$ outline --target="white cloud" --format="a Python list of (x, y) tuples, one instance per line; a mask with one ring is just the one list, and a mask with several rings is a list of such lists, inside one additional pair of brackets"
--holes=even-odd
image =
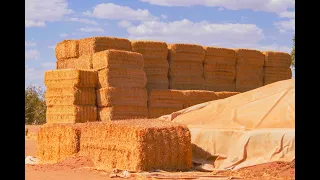
[(31, 47), (35, 47), (36, 45), (36, 43), (35, 42), (31, 42), (25, 41), (25, 46), (26, 48)]
[(65, 33), (63, 33), (59, 35), (61, 36), (59, 37), (67, 37), (69, 35)]
[(277, 28), (278, 28), (280, 32), (290, 32), (295, 31), (295, 19), (289, 19), (291, 20), (283, 21), (282, 21), (274, 23)]
[(126, 20), (123, 20), (118, 22), (118, 26), (123, 28), (127, 28), (133, 25), (132, 24), (131, 22)]
[(219, 11), (221, 11), (226, 10), (222, 7), (219, 7), (218, 10)]
[(291, 53), (291, 48), (287, 46), (280, 46), (276, 44), (272, 44), (274, 45), (260, 46), (249, 47), (255, 49), (262, 51), (275, 51), (282, 52)]
[(255, 11), (262, 11), (280, 13), (285, 11), (290, 8), (294, 8), (295, 6), (295, 1), (293, 0), (243, 0), (241, 1), (231, 0), (181, 0), (141, 0), (139, 1), (146, 2), (147, 2), (151, 4), (163, 6), (195, 6), (197, 5), (213, 7), (223, 7), (227, 9), (233, 10), (246, 9), (251, 9)]
[(162, 13), (160, 17), (163, 19), (167, 19), (167, 16), (163, 14)]
[(76, 22), (84, 23), (85, 24), (97, 25), (99, 24), (95, 21), (87, 19), (81, 18), (70, 18), (68, 19), (67, 20), (67, 21)]
[(28, 27), (26, 28), (31, 27), (45, 27), (46, 26), (44, 22), (42, 21), (27, 20), (25, 20), (25, 27)]
[(32, 50), (26, 50), (25, 53), (25, 58), (27, 59), (34, 60), (38, 60), (40, 56), (40, 52), (39, 51), (35, 49), (30, 49)]
[(280, 17), (285, 18), (295, 18), (295, 11), (283, 11), (285, 12), (281, 12), (279, 15)]
[(93, 8), (93, 12), (88, 11), (82, 14), (89, 16), (95, 17), (98, 18), (116, 20), (152, 20), (156, 18), (146, 9), (138, 9), (136, 10), (131, 8), (127, 6), (122, 6), (111, 3), (106, 3), (108, 4), (103, 3), (98, 5)]
[(35, 84), (42, 85), (43, 87), (44, 77), (45, 71), (52, 70), (56, 68), (55, 62), (46, 62), (41, 64), (41, 67), (37, 68), (33, 68), (28, 66), (27, 64), (25, 67), (25, 84)]
[(264, 36), (262, 30), (254, 24), (233, 24), (227, 23), (223, 24), (216, 24), (207, 22), (207, 21), (195, 22), (185, 19), (180, 21), (167, 22), (153, 21), (149, 21), (141, 22), (139, 25), (135, 26), (128, 27), (127, 30), (130, 39), (141, 39), (156, 40), (165, 41), (169, 43), (194, 43), (198, 44), (207, 45), (214, 43), (222, 46), (247, 43), (248, 44), (255, 44), (265, 37)]
[(100, 33), (104, 32), (104, 29), (95, 27), (86, 27), (84, 28), (80, 28), (79, 31), (84, 32), (95, 32)]
[(62, 20), (64, 16), (73, 12), (72, 10), (68, 8), (68, 4), (66, 0), (26, 0), (25, 3), (25, 27), (44, 27), (46, 21), (57, 21)]

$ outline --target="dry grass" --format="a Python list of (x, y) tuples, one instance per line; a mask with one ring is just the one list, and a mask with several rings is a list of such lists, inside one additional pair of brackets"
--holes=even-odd
[(107, 88), (97, 89), (97, 105), (101, 107), (102, 106), (114, 106), (119, 105), (136, 106), (140, 106), (147, 107), (147, 103), (148, 97), (147, 92), (145, 88), (114, 88), (111, 87)]
[(168, 50), (167, 45), (165, 42), (147, 41), (131, 41), (132, 50), (135, 52), (141, 53), (143, 56), (145, 60), (145, 64), (150, 64), (149, 61), (150, 60), (156, 60), (160, 62), (163, 61), (167, 61)]
[(139, 171), (146, 171), (159, 169), (175, 171), (180, 170), (187, 170), (191, 168), (192, 164), (192, 160), (191, 137), (190, 132), (186, 126), (163, 121), (148, 119), (141, 119), (139, 120), (130, 120), (114, 121), (111, 123), (96, 123), (88, 124), (86, 128), (82, 130), (81, 134), (80, 153), (82, 154), (89, 155), (93, 160), (97, 168), (109, 171), (115, 168), (120, 170)]
[(146, 79), (146, 74), (143, 69), (133, 69), (117, 68), (113, 68), (107, 69), (109, 68), (105, 68), (98, 71), (98, 88), (110, 87), (127, 88), (143, 88), (146, 86), (147, 78)]
[(66, 69), (63, 69), (59, 70), (54, 70), (46, 71), (45, 73), (44, 82), (47, 88), (55, 88), (74, 87), (92, 87), (92, 88), (96, 87), (97, 83), (97, 73), (91, 70), (86, 70)]
[(95, 53), (92, 58), (93, 60), (93, 67), (96, 71), (97, 70), (104, 68), (128, 68), (143, 69), (144, 65), (144, 61), (143, 56), (139, 53), (126, 51), (120, 50), (105, 50), (107, 51), (103, 51)]
[(48, 88), (45, 93), (46, 103), (47, 106), (64, 105), (95, 105), (96, 103), (96, 98), (95, 89), (93, 88), (81, 88), (72, 87), (68, 88)]
[(135, 106), (129, 105), (131, 106), (121, 105), (115, 105), (117, 106), (105, 107), (98, 107), (98, 116), (99, 120), (104, 122), (108, 122), (116, 120), (131, 119), (142, 118), (146, 118), (148, 115), (148, 108), (144, 106)]
[(37, 140), (36, 151), (37, 157), (41, 163), (56, 163), (79, 152), (80, 148), (80, 126), (73, 125), (69, 124), (46, 124), (41, 127), (38, 133)]
[(55, 50), (55, 54), (57, 59), (61, 59), (75, 58), (79, 57), (79, 44), (77, 40), (65, 40), (57, 44)]
[(78, 40), (79, 44), (79, 54), (80, 56), (85, 55), (93, 55), (94, 53), (110, 49), (115, 49), (120, 50), (131, 51), (131, 44), (129, 40), (123, 38), (107, 37), (92, 37), (90, 38), (85, 38)]
[(96, 106), (77, 106), (73, 105), (71, 106), (51, 106), (47, 107), (46, 115), (46, 119), (47, 123), (80, 123), (97, 121), (97, 110)]
[(57, 60), (56, 64), (56, 68), (59, 69), (71, 69), (88, 70), (93, 69), (92, 60), (92, 56), (90, 55), (84, 55), (77, 58), (59, 59)]
[(291, 68), (287, 67), (283, 67), (279, 66), (281, 67), (265, 67), (264, 70), (264, 85), (265, 85), (279, 81), (290, 79), (292, 78), (292, 72)]

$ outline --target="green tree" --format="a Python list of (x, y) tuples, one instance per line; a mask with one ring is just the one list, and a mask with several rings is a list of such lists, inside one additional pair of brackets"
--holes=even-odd
[(39, 87), (31, 85), (25, 89), (25, 124), (44, 124), (46, 121), (46, 107), (44, 95), (44, 91)]
[(295, 67), (295, 37), (294, 35), (293, 42), (293, 47), (291, 53), (291, 57), (292, 61), (291, 64), (294, 69)]

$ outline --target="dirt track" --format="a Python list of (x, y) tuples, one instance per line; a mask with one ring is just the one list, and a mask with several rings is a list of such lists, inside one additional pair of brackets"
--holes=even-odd
[[(121, 178), (109, 178), (109, 174), (105, 172), (95, 170), (93, 162), (89, 159), (84, 157), (76, 157), (74, 158), (69, 158), (59, 163), (50, 165), (26, 165), (25, 168), (26, 176), (26, 180), (57, 180), (66, 179), (89, 180), (96, 180), (117, 179)], [(283, 179), (290, 180), (294, 179), (295, 169), (295, 161), (289, 163), (277, 162), (264, 164), (241, 169), (237, 171), (233, 171), (219, 172), (214, 175), (223, 175), (241, 177), (247, 180), (251, 179), (252, 180), (256, 179), (263, 180)], [(29, 135), (26, 139), (25, 152), (25, 156), (36, 156), (36, 147), (35, 133), (39, 127), (32, 127), (28, 126), (29, 131)], [(133, 177), (129, 179), (147, 179), (143, 178)], [(214, 179), (213, 177), (208, 179)]]

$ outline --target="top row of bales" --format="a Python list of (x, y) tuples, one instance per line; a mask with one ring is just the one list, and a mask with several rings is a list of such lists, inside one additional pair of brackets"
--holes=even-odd
[(199, 45), (189, 44), (171, 44), (167, 45), (165, 42), (143, 41), (130, 41), (122, 38), (106, 37), (95, 37), (91, 38), (86, 38), (78, 40), (66, 40), (58, 43), (56, 49), (57, 65), (57, 69), (75, 68), (76, 69), (94, 69), (92, 61), (93, 54), (102, 51), (112, 49), (137, 52), (143, 54), (144, 64), (144, 69), (147, 79), (146, 87), (148, 91), (155, 89), (203, 90), (222, 91), (231, 91), (242, 92), (257, 88), (270, 83), (291, 78), (292, 75), (290, 67), (291, 58), (289, 54), (280, 52), (261, 52), (256, 50), (246, 49), (233, 49), (214, 47), (203, 47)]

